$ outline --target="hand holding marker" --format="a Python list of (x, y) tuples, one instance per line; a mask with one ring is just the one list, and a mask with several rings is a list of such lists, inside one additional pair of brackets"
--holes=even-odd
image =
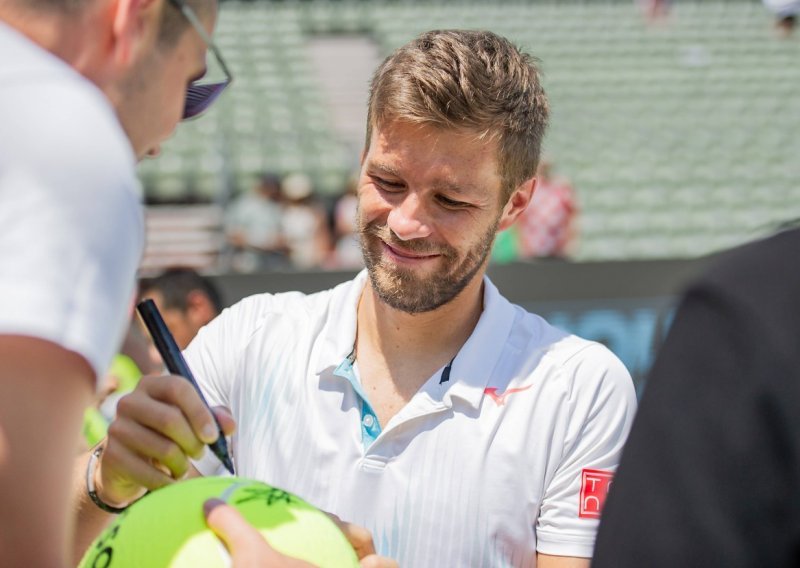
[[(137, 309), (155, 344), (166, 366), (170, 373), (184, 377), (192, 384), (205, 405), (209, 406), (171, 333), (167, 327), (153, 300), (147, 299), (137, 304)], [(214, 417), (219, 433), (219, 438), (208, 446), (231, 474), (235, 473), (232, 461), (229, 455), (226, 440), (216, 417)]]

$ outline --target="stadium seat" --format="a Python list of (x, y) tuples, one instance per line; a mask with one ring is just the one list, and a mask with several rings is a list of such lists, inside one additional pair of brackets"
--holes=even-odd
[(764, 234), (783, 220), (800, 217), (800, 138), (795, 134), (800, 120), (800, 65), (800, 42), (774, 38), (769, 15), (757, 1), (674, 1), (668, 21), (649, 27), (632, 1), (496, 2), (403, 2), (373, 1), (246, 2), (234, 0), (222, 3), (216, 38), (237, 77), (233, 86), (204, 118), (182, 126), (164, 147), (162, 158), (140, 166), (150, 199), (174, 197), (187, 188), (209, 199), (243, 190), (243, 186), (219, 187), (214, 184), (244, 183), (264, 168), (283, 173), (300, 169), (310, 174), (322, 192), (336, 192), (353, 164), (352, 149), (342, 143), (323, 88), (309, 57), (308, 44), (316, 34), (362, 34), (373, 38), (383, 56), (424, 29), (439, 27), (489, 28), (508, 37), (540, 58), (552, 107), (552, 119), (544, 150), (561, 174), (573, 179), (581, 207), (579, 260), (698, 256)]

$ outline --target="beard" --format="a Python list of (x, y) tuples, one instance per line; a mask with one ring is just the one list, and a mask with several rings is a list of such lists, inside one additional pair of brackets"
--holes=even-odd
[[(490, 254), (500, 216), (496, 218), (491, 226), (467, 252), (461, 254), (452, 246), (423, 239), (401, 240), (384, 224), (376, 222), (364, 223), (359, 211), (357, 222), (362, 253), (372, 286), (381, 301), (393, 308), (411, 314), (417, 314), (434, 310), (454, 299), (478, 273)], [(386, 259), (382, 243), (420, 254), (437, 254), (442, 265), (432, 274), (421, 276), (416, 271), (397, 266)]]

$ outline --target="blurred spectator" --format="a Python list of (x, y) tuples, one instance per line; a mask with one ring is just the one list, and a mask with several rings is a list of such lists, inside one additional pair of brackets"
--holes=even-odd
[(666, 21), (669, 15), (671, 4), (671, 0), (636, 0), (640, 7), (648, 24), (655, 25)]
[(503, 264), (516, 261), (520, 256), (520, 240), (518, 224), (514, 224), (506, 230), (498, 232), (494, 242), (491, 254), (491, 262), (495, 264)]
[(237, 272), (250, 272), (287, 267), (289, 263), (287, 246), (282, 231), (281, 219), (283, 212), (281, 181), (277, 175), (266, 173), (261, 175), (254, 189), (235, 198), (228, 207), (225, 216), (225, 233), (231, 256), (230, 261), (231, 269)]
[(357, 191), (358, 173), (354, 173), (348, 180), (345, 191), (338, 199), (334, 206), (334, 234), (335, 242), (331, 266), (337, 268), (360, 268), (364, 266), (356, 224), (357, 204)]
[(776, 31), (780, 37), (787, 38), (791, 36), (796, 25), (797, 16), (800, 11), (800, 0), (763, 0), (764, 5), (772, 12), (775, 18), (775, 27)]
[[(211, 281), (190, 268), (177, 267), (165, 270), (160, 276), (140, 281), (140, 298), (151, 298), (157, 306), (180, 348), (185, 349), (200, 329), (218, 315), (223, 306), (219, 291)], [(92, 447), (106, 436), (109, 424), (114, 419), (118, 400), (133, 389), (143, 375), (160, 372), (164, 367), (160, 356), (143, 327), (133, 318), (119, 353), (114, 358), (110, 369), (101, 380), (95, 398), (94, 405), (87, 409), (84, 415), (83, 435), (86, 445), (84, 449)]]
[(282, 216), (282, 230), (288, 247), (291, 264), (296, 268), (304, 269), (320, 267), (328, 256), (332, 240), (325, 210), (315, 199), (311, 180), (307, 175), (300, 173), (289, 174), (283, 181), (282, 188), (284, 200), (284, 208)]
[(572, 254), (576, 245), (577, 237), (576, 219), (578, 211), (574, 191), (569, 180), (552, 176), (552, 163), (546, 159), (542, 159), (537, 172), (538, 182), (532, 199), (527, 208), (520, 217), (516, 224), (519, 236), (519, 253), (522, 258), (566, 258)]
[(185, 349), (200, 329), (220, 313), (223, 307), (220, 292), (212, 282), (191, 268), (175, 267), (166, 270), (157, 277), (142, 280), (140, 298), (151, 298), (158, 308), (166, 324), (181, 349)]

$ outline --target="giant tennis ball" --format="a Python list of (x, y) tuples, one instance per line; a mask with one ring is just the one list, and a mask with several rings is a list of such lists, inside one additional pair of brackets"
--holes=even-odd
[(251, 524), (259, 529), (273, 548), (287, 555), (302, 559), (321, 567), (341, 568), (358, 567), (358, 561), (351, 546), (337, 526), (322, 512), (294, 495), (261, 482), (233, 477), (203, 477), (174, 484), (153, 492), (127, 509), (94, 542), (81, 561), (79, 568), (222, 568), (230, 565), (229, 556), (224, 546), (207, 527), (203, 513), (203, 504), (208, 498), (216, 497), (236, 507)]

